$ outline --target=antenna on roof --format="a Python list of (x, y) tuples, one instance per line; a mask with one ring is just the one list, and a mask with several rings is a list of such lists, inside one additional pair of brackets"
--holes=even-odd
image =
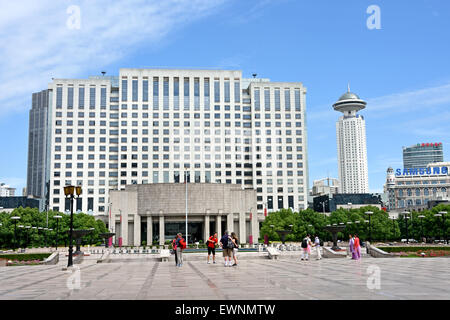
[(348, 93), (350, 93), (350, 83), (348, 81)]
[(106, 73), (106, 72), (107, 71), (103, 71), (101, 72), (104, 77)]
[(253, 78), (256, 78), (257, 74), (255, 73), (252, 74)]

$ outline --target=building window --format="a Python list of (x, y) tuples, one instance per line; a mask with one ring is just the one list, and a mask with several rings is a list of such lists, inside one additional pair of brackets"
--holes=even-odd
[(142, 83), (143, 89), (143, 99), (141, 99), (145, 102), (149, 101), (148, 100), (148, 80), (146, 79), (144, 79)]
[(134, 102), (138, 101), (138, 81), (137, 79), (133, 79), (132, 82), (132, 101)]
[(154, 77), (153, 80), (153, 110), (158, 110), (159, 104), (159, 79), (158, 77)]
[(214, 83), (214, 101), (216, 102), (220, 102), (220, 84), (219, 80), (215, 80)]
[(230, 102), (230, 81), (228, 80), (227, 79), (224, 83), (224, 101), (226, 102)]
[(56, 108), (62, 108), (62, 89), (64, 88), (60, 87), (57, 87), (56, 102)]
[(91, 87), (90, 90), (90, 108), (95, 108), (95, 97), (96, 99), (95, 93), (95, 89), (96, 91), (95, 87)]
[(236, 80), (235, 79), (234, 86), (234, 99), (235, 103), (239, 103), (240, 101), (240, 81)]

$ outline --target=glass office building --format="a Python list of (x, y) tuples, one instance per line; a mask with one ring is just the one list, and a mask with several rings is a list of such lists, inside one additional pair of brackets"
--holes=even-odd
[(403, 165), (405, 169), (416, 168), (425, 168), (428, 164), (432, 163), (443, 162), (443, 148), (442, 143), (421, 143), (408, 147), (403, 147)]

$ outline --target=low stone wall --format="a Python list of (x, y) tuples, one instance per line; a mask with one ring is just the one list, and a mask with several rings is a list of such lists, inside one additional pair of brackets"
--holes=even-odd
[(344, 252), (345, 253), (339, 253), (335, 251), (330, 248), (326, 247), (323, 247), (323, 257), (326, 258), (346, 258), (347, 256), (348, 255)]
[(111, 262), (110, 253), (112, 253), (108, 250), (109, 251), (104, 252), (100, 258), (100, 259), (97, 260), (97, 263), (107, 263)]
[(366, 242), (367, 253), (373, 257), (376, 258), (389, 258), (400, 257), (391, 253), (386, 252), (372, 245), (368, 242)]
[(54, 265), (58, 263), (59, 261), (59, 252), (53, 252), (49, 257), (44, 260), (42, 264), (47, 265)]

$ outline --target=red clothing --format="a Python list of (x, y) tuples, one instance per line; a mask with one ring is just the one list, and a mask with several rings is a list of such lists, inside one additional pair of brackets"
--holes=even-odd
[(176, 240), (178, 239), (174, 239), (172, 242), (172, 246), (175, 251), (177, 247), (176, 244)]
[(360, 241), (358, 237), (356, 237), (354, 241), (354, 249), (358, 249), (356, 248), (360, 247)]
[(212, 236), (208, 239), (211, 241), (208, 241), (208, 247), (212, 248), (216, 248), (215, 247), (218, 242), (218, 238), (216, 237)]

